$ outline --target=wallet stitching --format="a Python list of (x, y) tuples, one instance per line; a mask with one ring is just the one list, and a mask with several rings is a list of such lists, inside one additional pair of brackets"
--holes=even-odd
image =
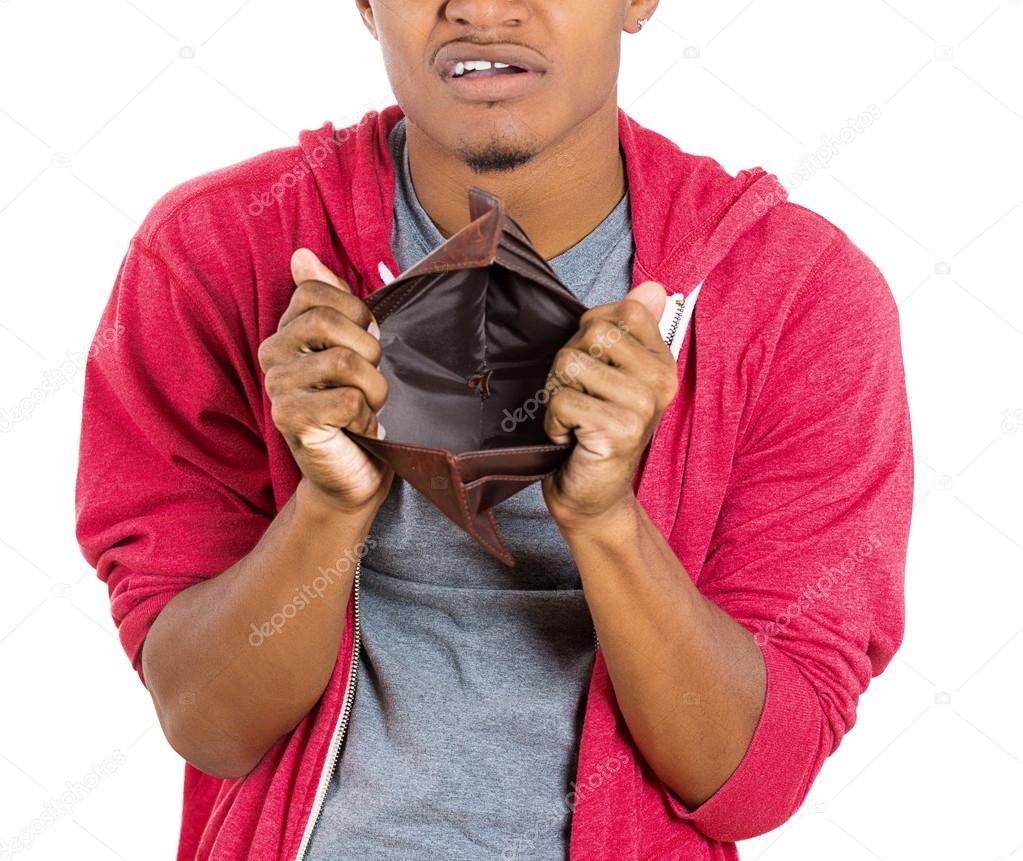
[(561, 449), (563, 446), (556, 444), (543, 445), (509, 448), (494, 449), (489, 451), (463, 454), (455, 455), (459, 460), (469, 460), (477, 458), (486, 457), (492, 454), (496, 451), (500, 451), (503, 454), (512, 454), (525, 452), (542, 451), (553, 451)]
[(416, 282), (411, 282), (404, 287), (394, 291), (392, 295), (386, 298), (374, 308), (374, 315), (379, 322), (386, 318), (394, 310), (396, 306), (401, 304), (412, 290), (416, 287)]
[[(500, 538), (500, 533), (498, 529), (492, 508), (486, 511), (485, 515), (498, 538), (500, 545), (496, 548), (499, 553), (513, 561), (510, 551)], [(474, 529), (478, 538), (489, 547), (493, 547), (478, 532)]]
[(466, 489), (474, 487), (484, 482), (501, 479), (502, 480), (522, 481), (528, 483), (534, 482), (538, 479), (544, 478), (556, 469), (556, 467), (545, 473), (535, 474), (528, 476), (506, 475), (504, 474), (483, 476), (465, 484)]
[(388, 440), (381, 440), (370, 438), (375, 442), (380, 442), (392, 447), (399, 448), (404, 450), (437, 452), (443, 454), (446, 450), (426, 446), (411, 444), (405, 444)]
[[(466, 521), (470, 526), (475, 537), (490, 550), (494, 551), (500, 556), (510, 557), (510, 552), (505, 545), (495, 545), (488, 541), (476, 528), (468, 508), (468, 496), (464, 482), (460, 481), (456, 487), (456, 494), (464, 512)], [(484, 514), (489, 521), (495, 533), (499, 535), (496, 523), (494, 519), (492, 509), (488, 509)]]

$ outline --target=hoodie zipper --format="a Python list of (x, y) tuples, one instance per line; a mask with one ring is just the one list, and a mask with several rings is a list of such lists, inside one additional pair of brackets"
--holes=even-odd
[(669, 327), (664, 339), (666, 346), (671, 347), (675, 337), (684, 312), (686, 301), (685, 296), (676, 296), (674, 299), (676, 307)]
[(314, 827), (323, 809), (327, 788), (335, 770), (339, 759), (341, 747), (349, 724), (354, 701), (354, 697), (361, 643), (361, 622), (359, 601), (361, 558), (357, 561), (353, 584), (354, 614), (354, 639), (353, 650), (342, 708), (331, 739), (324, 770), (321, 774), (312, 811), (296, 856), (295, 861), (303, 861), (308, 849)]

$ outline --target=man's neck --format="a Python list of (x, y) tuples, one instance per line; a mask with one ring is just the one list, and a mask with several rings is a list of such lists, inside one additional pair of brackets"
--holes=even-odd
[(407, 141), (410, 167), (415, 192), (423, 208), (446, 238), (465, 226), (469, 219), (467, 190), (470, 185), (475, 185), (501, 197), (507, 204), (509, 212), (522, 227), (545, 259), (552, 259), (575, 245), (603, 221), (621, 200), (627, 189), (625, 165), (620, 151), (616, 99), (552, 147), (513, 172), (480, 175), (474, 173), (459, 157), (437, 146), (435, 142), (406, 120)]

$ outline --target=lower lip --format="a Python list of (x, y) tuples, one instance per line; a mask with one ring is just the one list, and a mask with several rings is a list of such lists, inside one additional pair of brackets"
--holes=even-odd
[(474, 75), (459, 77), (448, 77), (444, 79), (459, 97), (471, 101), (499, 101), (522, 97), (532, 91), (539, 83), (544, 74), (539, 72), (528, 71), (520, 73), (481, 77)]

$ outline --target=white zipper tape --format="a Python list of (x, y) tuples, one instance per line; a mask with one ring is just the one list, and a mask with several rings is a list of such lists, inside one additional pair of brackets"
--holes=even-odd
[(385, 286), (393, 281), (396, 277), (390, 270), (383, 261), (380, 261), (378, 265), (378, 272)]

